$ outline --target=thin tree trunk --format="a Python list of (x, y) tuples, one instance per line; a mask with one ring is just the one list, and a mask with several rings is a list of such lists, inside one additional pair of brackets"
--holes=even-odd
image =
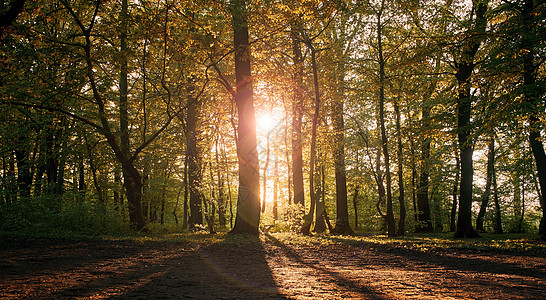
[(275, 223), (278, 219), (278, 197), (279, 175), (279, 171), (278, 160), (277, 151), (275, 151), (274, 170), (274, 175), (273, 173), (274, 178), (273, 195), (273, 205), (272, 210)]
[(183, 181), (184, 189), (184, 193), (183, 198), (184, 196), (183, 211), (183, 228), (188, 228), (189, 223), (189, 217), (188, 213), (189, 207), (189, 188), (188, 167), (188, 161), (189, 159), (187, 155), (185, 156), (184, 165), (184, 177)]
[(524, 232), (523, 225), (524, 221), (525, 207), (525, 178), (522, 183), (521, 208), (521, 213), (520, 218), (518, 221), (518, 225), (517, 232), (522, 233)]
[(190, 210), (189, 223), (189, 228), (193, 230), (196, 226), (203, 225), (203, 216), (202, 207), (203, 203), (202, 186), (202, 162), (197, 145), (198, 143), (198, 134), (196, 129), (197, 119), (195, 106), (198, 104), (194, 102), (194, 103), (188, 106), (187, 113), (187, 122), (186, 120), (188, 135), (186, 149), (186, 155), (188, 158), (188, 173), (189, 195), (189, 206)]
[(460, 161), (458, 151), (455, 151), (456, 167), (455, 181), (454, 181), (452, 197), (453, 200), (451, 209), (450, 218), (450, 231), (455, 233), (456, 229), (456, 218), (457, 214), (458, 198), (458, 189), (460, 173)]
[(414, 221), (416, 225), (418, 222), (417, 201), (417, 187), (416, 180), (418, 175), (417, 172), (417, 166), (415, 156), (415, 146), (412, 138), (411, 143), (411, 148), (412, 166), (411, 164), (412, 170), (411, 184), (412, 188), (412, 200), (414, 216)]
[(220, 159), (219, 158), (219, 142), (220, 136), (218, 136), (215, 142), (215, 156), (216, 166), (218, 181), (218, 209), (219, 225), (221, 228), (225, 228), (226, 224), (225, 208), (226, 200), (224, 186), (224, 180), (222, 176)]
[(315, 102), (314, 113), (312, 117), (311, 140), (309, 181), (311, 198), (309, 211), (304, 218), (304, 223), (302, 227), (301, 232), (306, 235), (310, 234), (310, 229), (315, 211), (318, 194), (315, 189), (315, 169), (316, 149), (317, 129), (320, 110), (320, 97), (317, 66), (316, 61), (316, 51), (313, 46), (311, 41), (308, 41), (307, 45), (311, 52), (311, 61), (313, 73), (314, 90)]
[(261, 214), (265, 213), (266, 207), (267, 186), (267, 170), (269, 166), (270, 146), (270, 136), (271, 132), (267, 132), (266, 143), (266, 155), (264, 167), (263, 172), (263, 194), (262, 199)]
[(291, 151), (288, 142), (288, 135), (289, 137), (288, 130), (289, 126), (288, 124), (289, 116), (289, 112), (287, 108), (286, 112), (285, 125), (284, 138), (285, 146), (286, 152), (285, 150), (286, 161), (287, 171), (286, 176), (287, 174), (287, 179), (286, 184), (287, 182), (288, 199), (287, 203), (290, 205), (293, 204), (292, 189), (292, 168), (290, 159)]
[(358, 230), (359, 228), (358, 208), (357, 201), (358, 200), (359, 186), (357, 185), (355, 185), (355, 189), (353, 197), (353, 201), (354, 210), (355, 230)]
[(493, 179), (494, 174), (495, 154), (495, 140), (492, 135), (489, 142), (488, 149), (487, 174), (486, 185), (479, 211), (476, 222), (476, 230), (479, 232), (484, 232), (484, 219), (486, 211), (488, 205), (491, 192), (491, 187)]
[[(494, 196), (495, 212), (495, 221), (494, 232), (497, 234), (503, 234), (500, 203), (499, 199), (497, 182), (496, 178), (496, 174), (494, 168), (494, 164), (493, 166), (493, 176), (492, 174)], [(494, 152), (493, 155), (494, 157)]]
[(398, 174), (399, 196), (400, 214), (397, 231), (397, 236), (405, 236), (405, 221), (406, 217), (405, 196), (404, 184), (403, 171), (403, 146), (402, 142), (401, 121), (401, 117), (399, 103), (395, 101), (394, 107), (396, 115), (396, 128), (397, 132), (398, 154)]
[(300, 21), (295, 21), (292, 25), (291, 32), (293, 59), (293, 63), (295, 67), (293, 92), (294, 91), (292, 108), (293, 112), (292, 127), (292, 178), (294, 190), (294, 194), (293, 203), (297, 205), (305, 206), (304, 195), (303, 164), (302, 126), (303, 106), (303, 58), (299, 36), (300, 35), (302, 28)]
[(385, 62), (382, 49), (382, 31), (383, 25), (381, 22), (381, 13), (378, 13), (377, 18), (377, 38), (379, 58), (379, 113), (381, 133), (382, 146), (386, 172), (386, 197), (387, 195), (386, 204), (386, 219), (388, 236), (392, 237), (396, 235), (395, 221), (394, 218), (391, 187), (390, 158), (388, 147), (388, 140), (386, 131), (384, 106), (385, 102), (384, 88), (385, 82)]

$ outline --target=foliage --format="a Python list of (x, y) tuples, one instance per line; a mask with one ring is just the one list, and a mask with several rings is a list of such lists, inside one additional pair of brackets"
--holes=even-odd
[[(188, 178), (188, 147), (191, 134), (195, 134), (198, 163), (201, 212), (216, 224), (216, 231), (230, 230), (236, 210), (239, 183), (237, 130), (241, 121), (233, 98), (237, 90), (230, 8), (226, 1), (129, 1), (127, 16), (122, 13), (122, 1), (91, 2), (90, 1), (30, 1), (0, 41), (0, 227), (3, 231), (98, 233), (126, 232), (134, 204), (141, 204), (144, 229), (158, 234), (178, 231), (188, 224), (186, 194), (192, 194)], [(256, 118), (269, 115), (276, 122), (272, 128), (258, 128), (257, 135), (260, 185), (265, 182), (267, 206), (260, 223), (272, 232), (296, 231), (302, 224), (302, 211), (309, 209), (310, 190), (306, 187), (304, 208), (293, 206), (294, 121), (301, 112), (302, 151), (304, 186), (320, 186), (329, 222), (336, 222), (335, 154), (343, 143), (350, 226), (362, 233), (385, 233), (386, 201), (379, 196), (389, 174), (403, 167), (402, 177), (392, 176), (391, 191), (394, 219), (400, 219), (399, 186), (405, 186), (406, 232), (411, 233), (421, 225), (413, 195), (425, 189), (435, 232), (449, 231), (452, 203), (459, 196), (457, 134), (457, 83), (454, 74), (474, 16), (469, 2), (444, 1), (390, 2), (280, 0), (276, 1), (247, 1), (252, 74)], [(484, 193), (488, 139), (494, 135), (496, 146), (495, 168), (503, 227), (507, 231), (536, 232), (545, 209), (541, 207), (539, 171), (529, 143), (529, 132), (544, 133), (544, 40), (544, 4), (540, 1), (527, 16), (522, 1), (507, 3), (490, 1), (486, 31), (478, 37), (483, 42), (476, 52), (470, 86), (472, 105), (469, 142), (474, 148), (473, 220)], [(311, 135), (317, 89), (320, 100), (317, 119), (317, 163), (311, 167)], [(128, 82), (127, 102), (122, 101), (120, 77), (126, 62)], [(494, 208), (491, 204), (485, 215), (485, 231), (493, 231)], [(198, 102), (195, 129), (188, 122), (188, 106)], [(343, 128), (339, 129), (333, 112), (340, 102), (343, 107)], [(381, 87), (383, 91), (384, 136), (382, 141), (379, 105)], [(132, 177), (142, 199), (132, 199), (133, 191), (126, 189)], [(400, 132), (395, 125), (395, 104), (400, 106), (401, 124)], [(300, 43), (302, 65), (297, 65), (293, 45)], [(275, 185), (278, 219), (273, 218), (272, 202)], [(302, 112), (294, 110), (295, 95), (301, 95)], [(401, 162), (396, 159), (398, 135), (402, 143)], [(422, 174), (428, 175), (428, 182), (421, 187)], [(385, 163), (386, 153), (391, 157), (389, 169)], [(120, 112), (125, 111), (126, 122), (124, 126)], [(309, 174), (316, 165), (320, 172)], [(311, 176), (321, 179), (310, 183)], [(359, 192), (352, 204), (356, 188)]]

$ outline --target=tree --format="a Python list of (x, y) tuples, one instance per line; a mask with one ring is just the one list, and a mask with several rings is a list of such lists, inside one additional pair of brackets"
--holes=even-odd
[(484, 194), (483, 194), (479, 212), (477, 217), (476, 224), (476, 230), (480, 232), (484, 232), (484, 228), (483, 224), (486, 211), (488, 205), (491, 192), (491, 187), (493, 180), (495, 169), (494, 167), (495, 163), (495, 144), (494, 142), (495, 140), (493, 135), (489, 140), (488, 145), (487, 173), (486, 184)]
[(486, 14), (488, 6), (486, 1), (474, 0), (472, 12), (470, 19), (472, 22), (464, 35), (466, 39), (462, 41), (460, 53), (455, 62), (456, 73), (455, 75), (458, 84), (457, 99), (458, 120), (457, 124), (458, 140), (460, 153), (461, 173), (460, 193), (456, 237), (467, 237), (471, 238), (479, 236), (472, 225), (471, 213), (472, 197), (473, 171), (473, 143), (471, 135), (471, 113), (472, 103), (471, 88), (472, 84), (471, 79), (472, 74), (476, 65), (475, 61), (475, 57), (478, 50), (485, 37), (485, 32), (487, 23)]
[(239, 119), (237, 148), (239, 167), (239, 183), (237, 207), (237, 212), (234, 226), (230, 233), (245, 233), (257, 235), (260, 217), (260, 204), (259, 165), (257, 149), (255, 116), (252, 81), (251, 64), (251, 54), (249, 42), (248, 27), (248, 18), (246, 4), (245, 0), (232, 0), (230, 3), (230, 9), (232, 17), (232, 23), (234, 38), (236, 89), (235, 101), (237, 106)]
[(301, 20), (295, 19), (291, 26), (292, 56), (294, 67), (294, 77), (292, 113), (292, 172), (294, 192), (294, 204), (300, 205), (303, 207), (305, 202), (304, 197), (303, 163), (302, 134), (303, 99), (303, 58), (299, 34), (302, 30)]

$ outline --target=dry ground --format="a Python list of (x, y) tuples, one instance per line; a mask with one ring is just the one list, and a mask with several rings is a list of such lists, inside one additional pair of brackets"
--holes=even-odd
[(311, 239), (293, 242), (286, 235), (266, 234), (259, 238), (222, 236), (213, 238), (189, 239), (169, 242), (122, 240), (113, 241), (97, 240), (71, 240), (44, 238), (0, 237), (0, 299), (286, 299), (546, 299), (546, 254), (540, 251), (529, 252), (483, 251), (456, 248), (424, 250), (369, 243), (346, 243), (334, 238), (323, 238), (316, 243)]

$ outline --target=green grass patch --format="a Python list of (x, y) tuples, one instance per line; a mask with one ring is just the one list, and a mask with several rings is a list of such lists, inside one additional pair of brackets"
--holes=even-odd
[(535, 239), (533, 236), (525, 234), (506, 234), (500, 235), (486, 234), (482, 234), (482, 237), (474, 239), (462, 239), (454, 238), (451, 233), (438, 233), (436, 234), (417, 234), (401, 237), (391, 238), (385, 235), (363, 236), (341, 236), (325, 235), (315, 237), (319, 239), (354, 245), (362, 245), (366, 244), (384, 247), (401, 248), (420, 251), (424, 252), (438, 250), (456, 250), (469, 249), (483, 251), (494, 251), (541, 252), (546, 254), (546, 242)]

